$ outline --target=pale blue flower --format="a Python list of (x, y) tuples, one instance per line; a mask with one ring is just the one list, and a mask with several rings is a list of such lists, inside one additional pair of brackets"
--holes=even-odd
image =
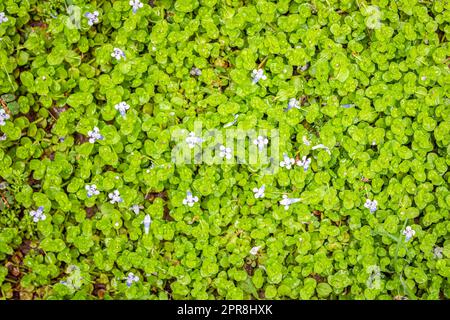
[(190, 149), (194, 148), (196, 144), (199, 144), (203, 142), (203, 139), (199, 138), (201, 137), (196, 137), (194, 132), (191, 132), (185, 140), (188, 145)]
[(149, 214), (147, 214), (144, 218), (144, 220), (143, 221), (145, 234), (148, 234), (149, 233), (149, 229), (152, 221), (151, 218)]
[(303, 156), (302, 159), (303, 160), (297, 160), (297, 165), (303, 167), (304, 171), (306, 172), (308, 169), (311, 163), (311, 159), (306, 157), (307, 156)]
[(1, 24), (8, 21), (8, 19), (4, 12), (0, 12), (0, 24)]
[(104, 138), (100, 133), (100, 132), (98, 127), (94, 127), (93, 130), (88, 132), (89, 142), (91, 143), (95, 143), (96, 140), (103, 140)]
[(377, 209), (377, 206), (378, 204), (377, 200), (375, 200), (371, 201), (370, 199), (366, 199), (366, 203), (365, 201), (364, 207), (368, 208), (370, 211), (370, 213), (374, 213)]
[(189, 205), (187, 206), (192, 207), (195, 203), (199, 201), (198, 197), (192, 195), (191, 191), (188, 190), (186, 194), (187, 194), (186, 198), (182, 200), (184, 205)]
[(202, 72), (199, 68), (193, 67), (190, 72), (191, 75), (194, 76), (199, 76), (203, 73)]
[(88, 20), (88, 25), (90, 26), (92, 26), (100, 21), (98, 19), (99, 15), (99, 12), (97, 11), (92, 12), (94, 13), (87, 12), (85, 15), (85, 16)]
[(231, 159), (232, 157), (232, 152), (231, 148), (228, 148), (222, 145), (220, 147), (220, 151), (219, 156), (223, 158), (225, 157), (227, 159)]
[(36, 210), (34, 211), (30, 211), (30, 215), (34, 218), (33, 219), (34, 222), (43, 221), (46, 219), (46, 215), (44, 213), (44, 208), (45, 207), (41, 206)]
[(5, 124), (5, 120), (6, 120), (10, 119), (10, 115), (6, 113), (4, 109), (0, 109), (0, 126), (4, 126)]
[(262, 198), (265, 196), (265, 185), (263, 185), (259, 188), (255, 187), (253, 190), (254, 194), (255, 199)]
[(268, 139), (262, 136), (258, 136), (253, 142), (253, 144), (257, 145), (259, 150), (261, 151), (268, 143)]
[(111, 56), (115, 58), (115, 59), (119, 61), (122, 57), (124, 59), (126, 58), (125, 54), (122, 50), (118, 48), (114, 48), (114, 50), (111, 54)]
[(412, 229), (411, 226), (407, 226), (405, 230), (403, 231), (403, 235), (405, 235), (405, 241), (409, 241), (415, 234), (416, 233), (415, 230)]
[(256, 247), (252, 247), (251, 251), (250, 249), (250, 254), (253, 255), (257, 255), (258, 251), (260, 250), (261, 246), (254, 246)]
[(133, 205), (130, 209), (131, 210), (137, 215), (141, 212), (139, 211), (144, 208), (142, 205), (138, 205), (137, 204)]
[(301, 109), (300, 108), (300, 101), (294, 98), (291, 98), (288, 103), (288, 105), (287, 107), (284, 111), (286, 112), (292, 109), (293, 108)]
[(126, 283), (129, 288), (131, 286), (133, 282), (137, 282), (139, 281), (139, 277), (135, 275), (133, 274), (135, 273), (130, 272), (127, 277), (126, 280), (127, 280)]
[(287, 195), (283, 195), (283, 199), (281, 201), (280, 199), (280, 204), (284, 206), (286, 211), (287, 210), (288, 210), (290, 205), (297, 202), (301, 201), (301, 199), (299, 198), (288, 198), (288, 196)]
[(122, 117), (125, 117), (126, 113), (126, 111), (131, 107), (125, 102), (120, 102), (113, 107), (117, 110), (118, 110)]
[(99, 195), (100, 193), (100, 192), (97, 188), (95, 184), (91, 184), (93, 185), (86, 185), (85, 188), (87, 192), (87, 197), (89, 198), (95, 195)]
[(293, 158), (289, 158), (289, 156), (287, 154), (283, 154), (283, 161), (280, 162), (280, 166), (283, 167), (284, 167), (289, 170), (290, 168), (291, 170), (292, 165), (295, 164), (295, 159)]
[(143, 7), (143, 3), (142, 3), (138, 0), (130, 0), (129, 3), (130, 6), (132, 6), (132, 10), (134, 14), (136, 13), (138, 9)]
[(257, 69), (259, 70), (254, 69), (252, 73), (252, 80), (253, 84), (255, 84), (261, 80), (266, 80), (267, 78), (265, 74), (264, 76), (264, 71), (261, 69)]
[(123, 202), (123, 200), (120, 196), (120, 194), (118, 190), (114, 190), (114, 192), (113, 193), (109, 193), (108, 196), (111, 200), (110, 201), (111, 204)]

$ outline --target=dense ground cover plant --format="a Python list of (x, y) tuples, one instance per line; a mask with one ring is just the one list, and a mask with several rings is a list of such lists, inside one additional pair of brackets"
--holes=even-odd
[[(450, 145), (449, 55), (450, 7), (449, 1), (387, 0), (248, 1), (228, 0), (73, 1), (2, 0), (0, 4), (0, 297), (8, 299), (362, 299), (448, 299), (450, 295), (449, 181)], [(194, 121), (201, 121), (205, 131), (187, 136), (186, 145), (194, 150), (202, 144), (206, 130), (230, 128), (277, 130), (280, 134), (280, 169), (270, 175), (263, 166), (240, 164), (177, 164), (172, 161), (173, 131), (182, 129), (194, 133)], [(271, 136), (260, 136), (249, 142), (262, 150), (270, 145)], [(234, 155), (233, 147), (220, 145), (220, 157), (227, 160)]]

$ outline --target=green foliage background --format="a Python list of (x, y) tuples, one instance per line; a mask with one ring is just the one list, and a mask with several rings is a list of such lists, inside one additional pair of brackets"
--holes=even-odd
[[(387, 0), (361, 1), (341, 0), (311, 1), (165, 0), (143, 1), (144, 6), (133, 15), (128, 1), (0, 0), (0, 10), (9, 20), (0, 24), (0, 95), (11, 118), (0, 129), (8, 137), (0, 143), (0, 296), (4, 299), (395, 299), (448, 299), (450, 295), (449, 181), (450, 145), (449, 55), (450, 1)], [(238, 165), (174, 165), (171, 161), (171, 133), (177, 129), (193, 130), (194, 120), (201, 120), (206, 129), (221, 128), (237, 115), (237, 128), (280, 129), (283, 153), (312, 156), (311, 170), (281, 170), (275, 175), (261, 175), (261, 168)], [(278, 203), (283, 193), (304, 199), (286, 210)], [(96, 125), (105, 138), (93, 144), (87, 142), (86, 133)], [(331, 154), (302, 144), (303, 135), (330, 148)], [(48, 218), (35, 224), (28, 213), (42, 205)], [(188, 189), (201, 200), (191, 208), (181, 204)], [(252, 85), (251, 71), (262, 67), (268, 79)], [(124, 202), (110, 205), (106, 194), (118, 188)], [(113, 107), (123, 100), (132, 106), (123, 119)], [(284, 111), (290, 98), (303, 98), (303, 108)], [(95, 183), (102, 194), (88, 199), (84, 185)], [(99, 11), (99, 23), (89, 27), (84, 13)], [(378, 200), (378, 210), (372, 214), (363, 206), (366, 198)], [(153, 219), (149, 235), (144, 235), (142, 221), (146, 213)], [(116, 46), (124, 51), (127, 59), (116, 61), (110, 54)], [(255, 200), (252, 190), (266, 184), (266, 197)], [(408, 242), (401, 233), (408, 224), (417, 234)], [(128, 287), (124, 280), (131, 271), (141, 280)], [(379, 268), (379, 287), (371, 285), (374, 265)], [(129, 208), (136, 203), (145, 206), (137, 216)], [(203, 72), (198, 78), (189, 74), (194, 66)], [(256, 257), (248, 253), (253, 246), (262, 246)], [(435, 254), (435, 247), (443, 249), (440, 257)]]

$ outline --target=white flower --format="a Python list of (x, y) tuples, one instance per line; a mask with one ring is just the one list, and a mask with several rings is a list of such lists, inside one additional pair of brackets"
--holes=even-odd
[(409, 226), (407, 226), (403, 232), (403, 235), (405, 235), (406, 239), (404, 240), (408, 241), (414, 236), (416, 232)]
[(194, 76), (199, 76), (203, 73), (202, 72), (199, 68), (193, 67), (190, 72), (191, 75)]
[(103, 140), (104, 138), (100, 133), (98, 127), (94, 127), (93, 130), (88, 132), (89, 142), (91, 143), (95, 143), (96, 140)]
[(138, 9), (143, 7), (143, 4), (138, 0), (130, 0), (129, 3), (130, 6), (132, 6), (132, 10), (134, 14), (136, 13)]
[(0, 136), (0, 141), (5, 141), (7, 139), (7, 135), (6, 134), (2, 134), (4, 135)]
[(117, 110), (118, 110), (122, 117), (125, 117), (126, 113), (126, 111), (131, 107), (125, 102), (120, 102), (113, 107)]
[(220, 148), (220, 152), (219, 156), (223, 158), (224, 157), (226, 157), (226, 159), (231, 159), (232, 155), (232, 151), (231, 148), (226, 148), (225, 146), (221, 145)]
[(115, 58), (116, 60), (120, 60), (121, 58), (125, 59), (126, 58), (125, 54), (122, 50), (118, 48), (114, 48), (114, 50), (111, 54), (111, 56)]
[(191, 149), (195, 147), (196, 144), (201, 144), (199, 143), (203, 142), (203, 139), (196, 137), (194, 132), (191, 132), (187, 138), (185, 140), (188, 145)]
[(100, 21), (98, 19), (99, 15), (99, 12), (97, 11), (92, 12), (94, 13), (87, 12), (85, 15), (85, 16), (88, 20), (88, 25), (90, 26), (92, 26)]
[(302, 159), (297, 161), (297, 165), (303, 167), (305, 172), (307, 171), (311, 163), (311, 159), (306, 157), (307, 156), (303, 156)]
[(8, 18), (6, 17), (4, 12), (0, 12), (0, 24), (1, 24), (8, 21)]
[(141, 212), (139, 211), (144, 208), (142, 205), (138, 205), (137, 204), (133, 205), (130, 209), (131, 210), (137, 215)]
[(349, 109), (347, 108), (350, 108), (354, 106), (354, 104), (344, 104), (342, 105), (341, 106), (341, 107)]
[(443, 248), (441, 247), (436, 246), (433, 251), (434, 255), (435, 258), (437, 259), (441, 259), (443, 256)]
[(259, 188), (256, 188), (256, 186), (253, 190), (254, 194), (255, 192), (254, 196), (256, 199), (261, 198), (263, 198), (265, 195), (265, 185), (263, 185)]
[(329, 148), (322, 144), (317, 145), (315, 146), (314, 147), (313, 145), (312, 150), (321, 149), (325, 149), (327, 153), (331, 155), (331, 153), (329, 149)]
[(109, 193), (108, 196), (111, 200), (110, 201), (111, 204), (123, 202), (123, 200), (120, 196), (120, 194), (118, 190), (116, 190), (112, 193)]
[(377, 206), (378, 204), (377, 200), (375, 200), (371, 201), (370, 199), (366, 199), (366, 201), (364, 205), (364, 207), (368, 208), (370, 211), (370, 213), (372, 213), (376, 211), (377, 210)]
[(261, 150), (265, 147), (264, 146), (268, 144), (268, 139), (262, 136), (258, 136), (257, 139), (254, 140), (253, 143), (258, 146), (259, 150)]
[(283, 155), (284, 160), (280, 162), (280, 166), (283, 167), (285, 167), (287, 169), (291, 169), (291, 166), (296, 163), (294, 158), (288, 158), (290, 157), (286, 154)]
[(148, 234), (149, 233), (149, 229), (152, 221), (150, 216), (148, 213), (144, 218), (143, 222), (144, 226), (145, 234)]
[(95, 195), (99, 195), (100, 193), (100, 192), (97, 188), (95, 184), (91, 184), (93, 185), (86, 185), (85, 188), (87, 191), (87, 197), (89, 197), (89, 198)]
[(255, 255), (257, 255), (258, 252), (261, 247), (262, 246), (256, 246), (254, 247), (250, 250), (250, 254)]
[(137, 282), (139, 281), (139, 277), (134, 275), (134, 273), (130, 272), (127, 277), (126, 279), (127, 279), (126, 283), (129, 288), (131, 286), (133, 282)]
[(10, 119), (10, 115), (6, 113), (4, 109), (0, 109), (0, 126), (4, 126), (5, 124), (5, 120), (6, 120)]
[(252, 82), (255, 84), (260, 80), (266, 80), (267, 78), (265, 74), (264, 76), (264, 71), (261, 69), (257, 69), (259, 70), (254, 69), (252, 73), (252, 78), (253, 78)]
[(311, 142), (308, 140), (306, 136), (303, 136), (302, 138), (303, 142), (306, 146), (310, 146)]
[(287, 210), (288, 210), (290, 205), (297, 202), (301, 201), (301, 199), (299, 198), (288, 198), (288, 196), (287, 195), (283, 195), (283, 199), (281, 201), (280, 199), (280, 204), (284, 206), (286, 211)]
[(188, 206), (191, 207), (199, 200), (197, 196), (193, 197), (192, 192), (188, 190), (186, 194), (188, 194), (187, 195), (185, 199), (183, 199), (183, 204)]
[(44, 213), (44, 208), (45, 207), (41, 206), (35, 211), (30, 211), (30, 215), (33, 217), (33, 221), (35, 222), (42, 221), (46, 219), (46, 215)]
[(300, 108), (300, 101), (294, 98), (291, 98), (288, 103), (288, 105), (286, 109), (283, 111), (288, 111), (293, 108), (301, 109)]

